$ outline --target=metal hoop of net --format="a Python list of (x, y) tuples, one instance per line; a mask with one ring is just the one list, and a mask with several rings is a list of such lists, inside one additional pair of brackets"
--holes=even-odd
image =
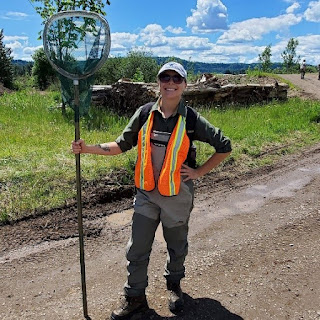
[(51, 64), (59, 73), (68, 78), (74, 80), (78, 80), (87, 78), (100, 68), (107, 58), (110, 50), (110, 31), (108, 22), (97, 13), (84, 11), (75, 11), (70, 11), (60, 12), (54, 15), (46, 22), (43, 35), (44, 50)]
[(57, 72), (61, 83), (63, 102), (70, 106), (75, 110), (74, 101), (74, 84), (73, 80), (79, 80), (79, 112), (81, 116), (87, 113), (91, 102), (91, 86), (94, 80), (93, 74), (101, 67), (109, 55), (111, 42), (108, 22), (97, 13), (84, 11), (73, 10), (60, 12), (54, 15), (46, 22), (43, 34), (44, 51), (50, 63)]

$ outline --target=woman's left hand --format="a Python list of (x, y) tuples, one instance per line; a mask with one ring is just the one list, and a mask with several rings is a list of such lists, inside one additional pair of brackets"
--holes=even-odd
[(182, 164), (182, 167), (180, 171), (182, 176), (184, 176), (183, 181), (185, 182), (189, 180), (193, 180), (198, 178), (200, 176), (197, 171), (197, 169), (194, 169), (184, 164)]

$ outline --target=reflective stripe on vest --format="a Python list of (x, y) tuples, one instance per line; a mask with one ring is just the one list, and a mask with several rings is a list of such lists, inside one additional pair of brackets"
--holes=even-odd
[[(164, 160), (158, 181), (158, 189), (161, 195), (168, 196), (178, 195), (180, 189), (181, 177), (180, 170), (182, 165), (187, 158), (190, 142), (186, 132), (186, 118), (180, 115), (175, 127), (171, 135), (168, 143)], [(155, 184), (152, 165), (150, 137), (154, 116), (154, 112), (151, 112), (148, 119), (139, 132), (138, 137), (138, 158), (135, 170), (135, 181), (136, 187), (148, 191), (155, 189)]]
[(154, 113), (155, 112), (151, 112), (147, 120), (140, 130), (138, 134), (138, 157), (137, 162), (135, 168), (135, 186), (143, 190), (150, 191), (155, 188), (155, 184), (152, 165), (151, 154), (151, 150), (150, 137), (153, 123)]

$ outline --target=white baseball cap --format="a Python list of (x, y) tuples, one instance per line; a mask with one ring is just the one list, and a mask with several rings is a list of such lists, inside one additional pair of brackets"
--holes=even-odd
[(158, 76), (165, 71), (170, 70), (172, 70), (176, 72), (184, 78), (186, 79), (187, 77), (187, 73), (183, 66), (179, 63), (173, 61), (165, 64), (161, 67), (158, 73)]

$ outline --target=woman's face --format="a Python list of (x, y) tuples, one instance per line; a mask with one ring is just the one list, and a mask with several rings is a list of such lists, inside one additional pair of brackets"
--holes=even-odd
[[(172, 70), (167, 70), (165, 71), (159, 75), (159, 81), (158, 79), (160, 90), (160, 92), (162, 96), (162, 98), (171, 99), (180, 99), (184, 90), (185, 90), (186, 86), (186, 82), (184, 78), (182, 78), (184, 80), (180, 83), (175, 83), (179, 78), (181, 79), (181, 76), (176, 72)], [(169, 81), (170, 82), (165, 81), (161, 81), (162, 76), (169, 76), (171, 77)], [(164, 79), (162, 80), (168, 80), (169, 77), (163, 77)], [(171, 78), (175, 75), (175, 79)]]

